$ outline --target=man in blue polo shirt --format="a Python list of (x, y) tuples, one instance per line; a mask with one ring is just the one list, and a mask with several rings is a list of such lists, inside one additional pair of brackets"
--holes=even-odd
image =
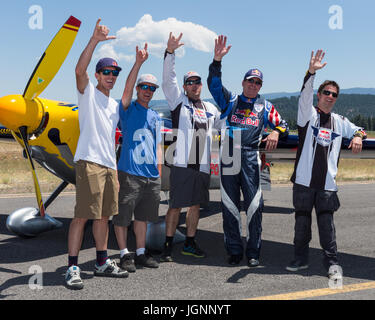
[[(158, 262), (145, 252), (147, 226), (147, 222), (157, 222), (160, 197), (161, 163), (162, 151), (161, 146), (160, 119), (157, 113), (148, 107), (154, 93), (158, 87), (156, 78), (150, 74), (141, 75), (137, 81), (137, 99), (132, 102), (132, 96), (139, 70), (148, 57), (147, 43), (142, 51), (136, 48), (136, 61), (127, 79), (120, 106), (120, 117), (123, 139), (122, 148), (118, 166), (118, 173), (120, 185), (119, 200), (119, 214), (113, 220), (117, 240), (120, 250), (120, 267), (130, 272), (135, 272), (138, 267), (158, 268)], [(134, 214), (134, 231), (136, 238), (136, 255), (134, 260), (127, 247), (127, 231)]]

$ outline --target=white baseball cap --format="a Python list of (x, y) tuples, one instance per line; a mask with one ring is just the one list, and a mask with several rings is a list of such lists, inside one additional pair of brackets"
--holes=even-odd
[(150, 83), (154, 85), (158, 88), (159, 88), (158, 84), (157, 83), (157, 79), (154, 75), (150, 74), (143, 74), (138, 78), (137, 82), (137, 86), (142, 83)]

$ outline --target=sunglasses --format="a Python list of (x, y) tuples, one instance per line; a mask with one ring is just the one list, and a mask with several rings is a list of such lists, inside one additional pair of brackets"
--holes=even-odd
[(332, 97), (334, 98), (337, 98), (338, 96), (338, 94), (334, 92), (327, 90), (323, 90), (322, 93), (327, 96), (330, 96), (332, 93)]
[(112, 74), (112, 75), (116, 77), (118, 76), (120, 71), (118, 70), (116, 70), (104, 69), (100, 71), (102, 74), (106, 76), (110, 74), (111, 72)]
[(249, 78), (251, 79), (247, 79), (248, 82), (252, 84), (256, 83), (254, 84), (258, 85), (262, 85), (262, 81), (256, 80), (253, 78)]
[(157, 88), (155, 87), (157, 86), (152, 86), (144, 84), (142, 85), (138, 85), (139, 88), (143, 90), (147, 90), (148, 88), (151, 92), (155, 92)]
[(187, 85), (191, 85), (195, 84), (200, 85), (202, 83), (201, 80), (202, 79), (199, 79), (195, 80), (188, 80), (184, 83)]

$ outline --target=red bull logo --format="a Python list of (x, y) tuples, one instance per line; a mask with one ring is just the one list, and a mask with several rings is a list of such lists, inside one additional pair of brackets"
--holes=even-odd
[(245, 109), (243, 110), (236, 110), (236, 112), (234, 112), (238, 115), (241, 115), (245, 117), (256, 117), (256, 118), (258, 117), (257, 113), (255, 113), (249, 109)]
[(195, 114), (200, 117), (205, 117), (205, 111), (200, 109), (195, 109)]
[(235, 115), (232, 115), (231, 120), (232, 123), (240, 124), (244, 125), (255, 126), (255, 127), (259, 126), (259, 119), (251, 119), (250, 117), (246, 117), (240, 118)]
[(319, 135), (320, 137), (326, 139), (330, 139), (330, 131), (322, 130), (321, 128)]
[(252, 71), (252, 76), (256, 76), (260, 77), (261, 76), (261, 72), (259, 70), (255, 69), (253, 70)]

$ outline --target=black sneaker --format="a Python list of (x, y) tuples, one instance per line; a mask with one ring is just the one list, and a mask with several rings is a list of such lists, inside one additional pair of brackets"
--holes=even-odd
[(231, 265), (238, 265), (241, 261), (243, 257), (242, 255), (231, 255), (228, 259), (228, 263)]
[(309, 267), (308, 263), (305, 263), (300, 260), (293, 260), (286, 268), (286, 270), (294, 272), (301, 270), (307, 269)]
[(158, 268), (159, 266), (158, 262), (149, 254), (143, 254), (138, 256), (136, 254), (135, 261), (135, 266), (138, 268), (146, 267), (149, 268)]
[(128, 277), (128, 272), (125, 270), (123, 270), (117, 266), (116, 262), (109, 259), (107, 259), (105, 264), (101, 266), (96, 265), (95, 263), (94, 274), (95, 276), (108, 277), (120, 278), (124, 278)]
[(121, 259), (120, 257), (120, 263), (119, 265), (122, 269), (132, 273), (136, 272), (135, 263), (131, 253), (127, 253), (129, 254), (125, 254)]
[(259, 266), (259, 261), (258, 259), (250, 258), (252, 259), (248, 259), (248, 266), (252, 268), (252, 267), (256, 267)]
[(183, 248), (181, 252), (184, 255), (188, 255), (193, 256), (197, 258), (205, 258), (206, 256), (206, 254), (200, 249), (195, 241), (193, 243), (188, 245), (185, 243)]
[(172, 253), (172, 244), (168, 242), (165, 242), (163, 251), (160, 257), (160, 262), (173, 262)]

